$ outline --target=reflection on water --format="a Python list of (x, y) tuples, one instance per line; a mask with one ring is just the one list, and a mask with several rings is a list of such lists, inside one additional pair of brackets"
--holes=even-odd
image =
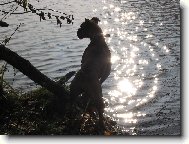
[(128, 96), (133, 95), (137, 94), (136, 93), (136, 89), (137, 90), (129, 80), (125, 79), (124, 79), (118, 82), (118, 89), (123, 93), (127, 93)]
[[(123, 1), (115, 3), (115, 1), (109, 1), (103, 0), (104, 5), (102, 9), (103, 16), (104, 20), (100, 23), (104, 29), (104, 33), (110, 33), (111, 38), (107, 39), (107, 42), (110, 46), (112, 53), (112, 57), (111, 61), (113, 65), (112, 75), (112, 83), (116, 86), (112, 86), (108, 93), (105, 97), (105, 101), (109, 103), (110, 107), (106, 108), (107, 115), (112, 117), (117, 120), (120, 125), (124, 125), (124, 131), (129, 132), (134, 135), (137, 134), (132, 130), (135, 129), (136, 131), (136, 124), (141, 118), (146, 116), (146, 112), (141, 112), (141, 110), (137, 110), (143, 105), (147, 104), (158, 96), (157, 92), (161, 87), (158, 82), (162, 67), (166, 67), (165, 63), (163, 64), (160, 59), (160, 54), (168, 55), (170, 51), (167, 45), (156, 37), (154, 36), (155, 31), (153, 31), (153, 24), (155, 23), (151, 17), (147, 22), (144, 17), (140, 17), (140, 11), (133, 12), (134, 8), (128, 10), (126, 5), (121, 5), (127, 1)], [(158, 22), (160, 27), (165, 27), (166, 22), (160, 19)], [(143, 15), (149, 17), (149, 13), (143, 13)], [(154, 40), (154, 44), (150, 43)], [(161, 5), (162, 11), (164, 10)], [(140, 3), (138, 0), (136, 3)], [(158, 25), (156, 28), (159, 29)], [(125, 9), (122, 7), (126, 7)], [(94, 13), (97, 11), (93, 11)], [(179, 134), (179, 128), (178, 131)]]
[[(139, 40), (138, 35), (133, 30), (139, 31), (143, 29), (144, 21), (142, 20), (137, 20), (138, 24), (135, 29), (129, 31), (126, 29), (127, 25), (132, 24), (137, 17), (137, 13), (131, 12), (125, 12), (121, 10), (118, 6), (115, 6), (104, 1), (104, 4), (108, 5), (103, 7), (103, 12), (108, 14), (104, 15), (105, 20), (100, 24), (106, 28), (103, 33), (110, 33), (112, 38), (107, 40), (107, 41), (110, 46), (116, 42), (111, 40), (113, 39), (117, 39), (117, 45), (115, 49), (112, 47), (113, 55), (111, 60), (114, 67), (114, 73), (113, 71), (114, 78), (113, 83), (118, 85), (116, 87), (112, 87), (112, 90), (108, 93), (110, 97), (106, 97), (109, 101), (109, 103), (115, 102), (113, 107), (106, 109), (107, 113), (112, 113), (112, 116), (118, 119), (120, 124), (127, 125), (127, 123), (137, 123), (137, 117), (141, 117), (146, 115), (145, 113), (133, 112), (133, 108), (148, 102), (151, 99), (155, 97), (155, 93), (158, 88), (157, 77), (154, 75), (152, 79), (155, 82), (151, 84), (151, 88), (145, 90), (145, 95), (140, 96), (140, 98), (137, 97), (144, 82), (144, 77), (145, 69), (152, 65), (149, 60), (149, 57), (141, 57), (140, 53), (145, 50), (141, 49), (147, 47), (147, 43), (143, 42), (144, 41)], [(114, 17), (113, 21), (115, 22), (115, 25), (109, 24), (107, 19), (110, 17)], [(158, 73), (158, 69), (162, 67), (156, 60), (155, 62), (158, 68), (155, 72), (155, 74)], [(152, 34), (147, 34), (146, 39), (152, 37)], [(154, 52), (151, 57), (155, 57)], [(139, 42), (142, 45), (138, 45)], [(150, 53), (147, 50), (146, 53)]]
[[(27, 24), (22, 28), (19, 36), (25, 35), (24, 39), (15, 38), (9, 46), (14, 46), (16, 50), (23, 56), (27, 58), (39, 69), (50, 77), (56, 78), (71, 70), (78, 70), (80, 66), (80, 62), (82, 54), (89, 41), (85, 40), (77, 40), (76, 33), (78, 27), (85, 17), (88, 18), (95, 16), (99, 17), (101, 21), (100, 24), (104, 34), (110, 34), (110, 37), (106, 38), (108, 44), (111, 51), (112, 56), (111, 60), (112, 64), (112, 70), (110, 75), (107, 80), (103, 83), (103, 92), (104, 100), (108, 105), (105, 109), (105, 115), (110, 117), (116, 121), (122, 127), (123, 131), (128, 132), (133, 135), (176, 135), (180, 134), (180, 19), (179, 2), (172, 0), (161, 1), (155, 0), (105, 0), (99, 1), (83, 0), (79, 1), (74, 0), (59, 2), (58, 6), (55, 1), (41, 3), (45, 6), (56, 6), (53, 8), (62, 11), (62, 6), (65, 5), (65, 9), (68, 13), (72, 12), (75, 17), (74, 26), (64, 26), (60, 29), (54, 28), (51, 23), (39, 23), (36, 19), (35, 24), (30, 25), (31, 20), (20, 18)], [(14, 77), (16, 81), (12, 85), (25, 85), (33, 83), (19, 73)], [(7, 75), (9, 81), (13, 75)], [(36, 35), (35, 30), (40, 34)], [(4, 30), (3, 34), (7, 33)], [(33, 27), (33, 31), (30, 31)], [(28, 30), (30, 35), (27, 32)]]

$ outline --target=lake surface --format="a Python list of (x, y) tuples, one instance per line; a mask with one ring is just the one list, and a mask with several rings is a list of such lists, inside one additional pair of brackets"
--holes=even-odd
[[(28, 60), (43, 73), (55, 80), (59, 77), (64, 75), (70, 71), (77, 71), (80, 67), (81, 56), (89, 43), (89, 39), (83, 40), (79, 40), (76, 35), (77, 30), (85, 18), (91, 18), (96, 15), (101, 21), (100, 25), (104, 33), (110, 34), (111, 38), (105, 38), (112, 53), (112, 68), (111, 73), (107, 80), (103, 83), (103, 94), (106, 104), (105, 115), (117, 121), (122, 130), (128, 132), (132, 135), (181, 135), (181, 116), (180, 104), (181, 100), (180, 83), (180, 4), (178, 0), (165, 0), (163, 1), (155, 0), (64, 0), (60, 1), (56, 0), (44, 0), (39, 2), (33, 1), (30, 3), (37, 8), (49, 8), (70, 14), (74, 16), (74, 25), (68, 24), (64, 20), (61, 29), (56, 23), (56, 18), (40, 22), (38, 15), (30, 13), (19, 15), (12, 15), (5, 20), (11, 25), (7, 28), (0, 28), (0, 41), (12, 34), (19, 23), (23, 23), (22, 25), (12, 38), (7, 47), (16, 52)], [(31, 90), (37, 86), (34, 83), (21, 73), (8, 65), (8, 70), (5, 75), (7, 81), (15, 88), (25, 91)], [(10, 8), (12, 4), (0, 7), (1, 10)], [(22, 12), (23, 8), (18, 8), (17, 12)], [(60, 15), (60, 13), (49, 11), (56, 15)]]

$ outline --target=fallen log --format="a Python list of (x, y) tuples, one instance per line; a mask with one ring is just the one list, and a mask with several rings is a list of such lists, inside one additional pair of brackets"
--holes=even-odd
[(0, 45), (0, 60), (4, 60), (5, 61), (17, 69), (25, 75), (27, 76), (36, 83), (40, 85), (48, 90), (60, 98), (60, 99), (67, 100), (68, 98), (69, 93), (67, 92), (63, 86), (58, 83), (52, 80), (42, 73), (36, 68), (27, 60), (20, 56), (16, 53), (12, 51), (8, 48), (3, 45)]

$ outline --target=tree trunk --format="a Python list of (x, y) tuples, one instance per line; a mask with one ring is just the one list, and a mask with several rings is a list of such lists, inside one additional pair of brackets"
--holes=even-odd
[(68, 93), (64, 88), (64, 87), (57, 83), (52, 80), (45, 75), (43, 74), (37, 69), (27, 60), (23, 58), (16, 53), (7, 48), (3, 45), (0, 45), (0, 60), (4, 60), (5, 61), (17, 69), (25, 75), (27, 76), (36, 83), (40, 85), (56, 95), (60, 98), (63, 99), (67, 99), (68, 97)]

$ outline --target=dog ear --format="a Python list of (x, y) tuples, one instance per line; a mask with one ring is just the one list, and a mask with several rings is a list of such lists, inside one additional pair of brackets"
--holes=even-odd
[(85, 22), (88, 22), (89, 20), (90, 19), (86, 19), (85, 17)]
[(92, 21), (97, 24), (99, 23), (97, 22), (100, 22), (99, 18), (95, 17), (94, 17), (90, 20)]

